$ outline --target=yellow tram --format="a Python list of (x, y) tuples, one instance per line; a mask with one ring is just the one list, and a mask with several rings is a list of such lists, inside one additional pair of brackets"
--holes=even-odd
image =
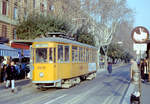
[(35, 39), (32, 45), (32, 56), (31, 56), (33, 68), (32, 77), (32, 83), (34, 83), (39, 86), (44, 87), (54, 87), (69, 88), (74, 85), (77, 84), (79, 84), (81, 80), (86, 79), (92, 79), (96, 77), (97, 65), (97, 50), (96, 48), (92, 46), (67, 39), (55, 37), (51, 37), (49, 38), (41, 38)]

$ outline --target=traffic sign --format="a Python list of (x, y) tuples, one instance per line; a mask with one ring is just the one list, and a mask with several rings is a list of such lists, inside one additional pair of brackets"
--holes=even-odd
[(137, 26), (139, 27), (134, 28), (131, 34), (132, 38), (132, 40), (136, 43), (146, 43), (146, 42), (149, 38), (149, 32), (146, 28), (142, 26)]
[(134, 51), (147, 51), (147, 44), (140, 44), (134, 43), (133, 46)]

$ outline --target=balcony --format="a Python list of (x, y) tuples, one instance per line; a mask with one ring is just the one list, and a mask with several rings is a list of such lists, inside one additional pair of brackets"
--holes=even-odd
[(1, 15), (0, 13), (0, 21), (8, 23), (8, 24), (17, 25), (18, 21), (13, 19), (11, 19), (7, 16)]

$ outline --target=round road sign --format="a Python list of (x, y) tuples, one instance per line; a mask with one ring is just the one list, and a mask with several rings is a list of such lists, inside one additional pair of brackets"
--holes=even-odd
[(132, 40), (136, 43), (145, 43), (149, 38), (149, 32), (146, 28), (142, 26), (137, 26), (139, 27), (134, 28), (131, 35), (132, 35)]

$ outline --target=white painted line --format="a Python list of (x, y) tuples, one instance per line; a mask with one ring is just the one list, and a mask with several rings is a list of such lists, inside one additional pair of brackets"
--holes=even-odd
[(43, 103), (46, 104), (50, 104), (68, 95), (66, 94), (63, 95), (58, 97), (54, 99), (49, 101), (50, 102)]

